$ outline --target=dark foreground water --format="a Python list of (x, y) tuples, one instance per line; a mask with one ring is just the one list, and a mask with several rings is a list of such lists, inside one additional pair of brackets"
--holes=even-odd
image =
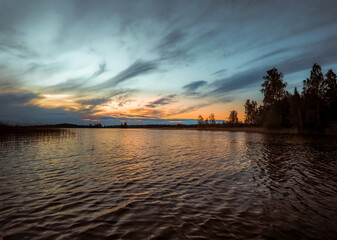
[(0, 143), (0, 228), (5, 234), (5, 240), (10, 239), (337, 239), (337, 140), (332, 138), (315, 138), (292, 136), (281, 136), (245, 133), (194, 131), (185, 130), (77, 129), (74, 134), (64, 136), (5, 138)]

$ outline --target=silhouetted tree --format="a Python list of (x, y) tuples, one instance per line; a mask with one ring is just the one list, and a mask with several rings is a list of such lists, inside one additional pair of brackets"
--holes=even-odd
[(263, 126), (270, 127), (296, 127), (301, 130), (313, 129), (314, 132), (321, 131), (333, 123), (337, 123), (337, 75), (330, 69), (324, 76), (319, 65), (315, 63), (310, 73), (310, 77), (303, 81), (303, 91), (301, 96), (295, 87), (293, 95), (286, 91), (287, 82), (283, 82), (283, 74), (279, 72), (276, 68), (271, 69), (267, 71), (267, 75), (263, 77), (264, 80), (261, 91), (264, 94), (263, 105), (258, 107), (256, 101), (247, 100), (245, 103), (245, 123), (250, 124), (259, 125), (263, 123)]
[(295, 87), (293, 95), (289, 95), (290, 109), (289, 116), (290, 124), (294, 127), (296, 127), (300, 129), (302, 128), (302, 124), (301, 101), (301, 97), (297, 90), (297, 88)]
[(257, 121), (256, 121), (258, 126), (262, 126), (263, 124), (263, 123), (265, 116), (265, 111), (266, 113), (264, 106), (262, 105), (261, 104), (258, 108), (256, 117)]
[(207, 117), (204, 122), (204, 124), (208, 125), (209, 123), (209, 121)]
[(229, 123), (232, 124), (237, 124), (238, 122), (237, 111), (235, 110), (231, 110), (233, 111), (230, 111), (229, 119)]
[(325, 84), (326, 89), (325, 92), (325, 96), (324, 98), (327, 105), (327, 109), (329, 116), (329, 120), (332, 121), (337, 121), (337, 79), (336, 75), (333, 71), (332, 69), (329, 69), (326, 75)]
[(199, 115), (198, 120), (198, 124), (199, 126), (204, 125), (204, 120), (202, 116), (203, 115)]
[(325, 90), (325, 85), (323, 73), (322, 73), (320, 65), (319, 65), (316, 63), (315, 63), (312, 68), (311, 72), (310, 77), (303, 81), (303, 94), (306, 96), (314, 96), (323, 99)]
[(276, 68), (273, 68), (267, 71), (267, 75), (263, 77), (264, 80), (261, 91), (264, 95), (264, 97), (263, 102), (266, 107), (268, 107), (272, 105), (277, 101), (279, 101), (286, 96), (286, 92), (287, 93), (285, 89), (287, 85), (287, 83), (283, 82), (283, 75), (280, 71), (280, 74)]
[(209, 123), (213, 125), (217, 124), (216, 123), (215, 118), (215, 116), (212, 112), (209, 116)]
[(310, 77), (303, 81), (304, 110), (305, 115), (304, 116), (304, 124), (306, 128), (314, 128), (320, 130), (325, 126), (327, 121), (326, 117), (324, 113), (324, 109), (325, 83), (323, 74), (319, 65), (315, 63), (312, 68), (310, 75)]
[(263, 77), (264, 80), (261, 91), (264, 95), (263, 104), (264, 102), (264, 109), (265, 111), (264, 116), (263, 125), (267, 127), (279, 127), (283, 126), (284, 127), (288, 125), (289, 120), (287, 119), (288, 115), (289, 102), (286, 98), (288, 94), (286, 90), (287, 83), (283, 82), (283, 74), (278, 72), (277, 68), (273, 68), (267, 71), (267, 75)]
[(257, 106), (257, 102), (253, 100), (251, 102), (248, 98), (247, 100), (244, 106), (245, 106), (245, 123), (248, 124), (256, 125), (258, 123), (259, 115), (259, 110)]

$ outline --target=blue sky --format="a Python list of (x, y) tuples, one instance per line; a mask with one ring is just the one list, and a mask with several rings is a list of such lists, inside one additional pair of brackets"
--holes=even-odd
[(205, 117), (214, 112), (216, 119), (226, 120), (230, 110), (236, 109), (242, 121), (244, 116), (243, 103), (248, 98), (257, 100), (261, 103), (262, 96), (259, 92), (263, 76), (268, 69), (276, 67), (283, 73), (290, 92), (296, 86), (301, 89), (303, 80), (308, 77), (313, 64), (317, 62), (326, 71), (330, 68), (337, 70), (337, 1), (161, 1), (74, 1), (0, 0), (0, 121), (25, 124), (58, 123), (64, 122), (85, 124), (99, 121), (105, 124), (118, 124), (122, 122), (145, 124), (150, 123), (175, 123), (179, 121), (192, 124), (200, 113)]

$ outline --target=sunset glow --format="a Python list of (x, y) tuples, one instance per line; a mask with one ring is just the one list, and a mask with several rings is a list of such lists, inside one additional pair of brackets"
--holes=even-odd
[[(138, 123), (195, 124), (199, 114), (206, 118), (213, 112), (217, 121), (227, 120), (231, 110), (237, 110), (239, 121), (244, 121), (244, 103), (246, 99), (254, 99), (261, 103), (262, 95), (259, 90), (266, 71), (275, 66), (285, 74), (284, 79), (288, 84), (287, 89), (292, 92), (296, 85), (300, 89), (313, 63), (318, 62), (325, 72), (328, 68), (335, 68), (337, 63), (335, 33), (336, 14), (331, 11), (331, 2), (324, 3), (300, 1), (292, 4), (293, 11), (288, 11), (289, 4), (285, 1), (259, 3), (247, 6), (240, 2), (228, 2), (198, 1), (193, 3), (177, 1), (164, 8), (159, 0), (146, 5), (138, 1), (131, 4), (123, 1), (103, 1), (99, 4), (89, 1), (79, 3), (71, 1), (38, 1), (37, 7), (29, 1), (0, 1), (0, 100), (8, 104), (1, 109), (0, 120), (5, 122), (54, 123), (64, 122), (80, 124), (86, 124), (86, 119), (95, 119), (103, 124)], [(312, 4), (311, 12), (305, 13), (306, 6)], [(315, 12), (324, 14), (314, 19)]]

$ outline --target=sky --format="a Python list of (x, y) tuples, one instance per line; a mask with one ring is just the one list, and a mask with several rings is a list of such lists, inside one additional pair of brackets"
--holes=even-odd
[(51, 124), (62, 123), (91, 124), (99, 122), (105, 125), (119, 124), (125, 122), (129, 124), (158, 124), (195, 123), (200, 114), (205, 118), (214, 112), (216, 120), (227, 120), (231, 110), (237, 110), (239, 119), (244, 121), (244, 103), (246, 99), (254, 99), (260, 103), (263, 97), (260, 91), (263, 77), (268, 69), (275, 67), (284, 74), (284, 80), (288, 83), (287, 88), (291, 93), (296, 85), (301, 90), (303, 80), (309, 77), (311, 68), (314, 63), (320, 64), (324, 72), (331, 68), (337, 72), (337, 1), (288, 0), (270, 1), (259, 0), (186, 1), (182, 0), (174, 1), (156, 0), (152, 1), (68, 0), (49, 1), (45, 0), (0, 0), (0, 121), (18, 124)]

